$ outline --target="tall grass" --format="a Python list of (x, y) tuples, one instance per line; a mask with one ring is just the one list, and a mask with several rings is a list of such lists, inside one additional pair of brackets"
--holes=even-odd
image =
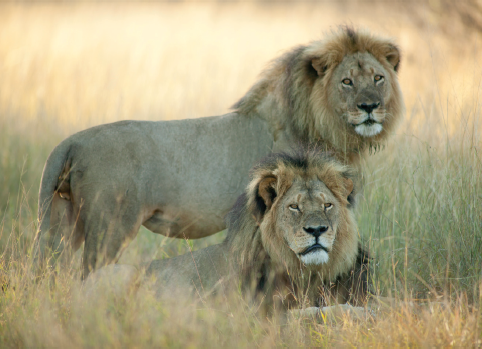
[[(481, 346), (482, 220), (481, 87), (480, 36), (469, 34), (458, 40), (447, 38), (428, 22), (421, 27), (394, 5), (353, 3), (297, 5), (142, 5), (84, 4), (52, 5), (0, 5), (0, 285), (0, 342), (7, 347), (98, 346), (298, 346), (302, 345), (411, 346)], [(331, 327), (297, 320), (283, 322), (277, 318), (266, 322), (237, 295), (221, 304), (158, 303), (146, 293), (126, 303), (126, 298), (107, 294), (86, 299), (78, 277), (80, 253), (69, 268), (60, 270), (55, 280), (48, 276), (36, 282), (31, 272), (30, 246), (37, 228), (37, 196), (42, 168), (50, 150), (67, 136), (86, 127), (122, 119), (172, 119), (222, 114), (246, 91), (269, 60), (294, 45), (322, 37), (322, 32), (339, 23), (354, 23), (397, 38), (404, 53), (400, 77), (408, 114), (387, 147), (364, 161), (364, 187), (357, 215), (360, 237), (374, 257), (375, 273), (372, 282), (381, 294), (403, 300), (429, 300), (441, 303), (413, 308), (405, 304), (370, 322), (343, 321)], [(150, 259), (172, 256), (222, 241), (223, 234), (190, 242), (164, 238), (143, 229), (123, 254), (120, 262), (139, 266)]]

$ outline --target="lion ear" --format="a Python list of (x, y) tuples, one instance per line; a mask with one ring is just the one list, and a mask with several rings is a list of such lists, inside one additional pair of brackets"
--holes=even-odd
[(400, 63), (400, 53), (399, 49), (395, 46), (394, 45), (390, 45), (388, 49), (388, 51), (385, 56), (387, 60), (393, 67), (396, 73), (398, 71)]
[(328, 68), (328, 61), (326, 57), (322, 56), (311, 59), (311, 64), (314, 69), (315, 69), (320, 77), (324, 75)]
[(344, 180), (345, 192), (346, 197), (348, 202), (351, 203), (350, 196), (353, 193), (354, 185), (353, 181), (349, 178), (345, 178)]
[(260, 222), (265, 213), (271, 208), (274, 201), (277, 195), (275, 187), (276, 186), (277, 178), (271, 175), (262, 178), (258, 183), (256, 193), (256, 206), (253, 213), (257, 221)]

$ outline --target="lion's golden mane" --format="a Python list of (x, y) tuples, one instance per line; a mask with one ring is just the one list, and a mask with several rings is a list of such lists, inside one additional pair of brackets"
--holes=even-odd
[[(381, 147), (393, 131), (398, 121), (402, 118), (404, 111), (403, 97), (398, 83), (397, 72), (400, 66), (400, 52), (396, 44), (388, 39), (375, 36), (364, 30), (355, 30), (347, 26), (334, 31), (323, 40), (313, 42), (305, 46), (298, 46), (273, 61), (261, 75), (259, 81), (231, 108), (243, 115), (262, 114), (272, 115), (273, 120), (277, 119), (281, 129), (286, 128), (293, 132), (295, 137), (323, 143), (329, 149), (345, 153), (359, 153), (369, 148), (377, 149)], [(386, 105), (387, 115), (381, 132), (373, 137), (362, 137), (346, 124), (334, 109), (337, 99), (334, 95), (332, 76), (335, 69), (348, 54), (367, 52), (374, 56), (390, 75), (391, 98)]]

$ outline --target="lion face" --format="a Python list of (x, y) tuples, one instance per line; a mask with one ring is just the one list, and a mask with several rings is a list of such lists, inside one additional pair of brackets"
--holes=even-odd
[(387, 116), (387, 111), (385, 101), (390, 99), (391, 76), (375, 57), (366, 52), (362, 53), (358, 52), (357, 53), (345, 56), (342, 62), (335, 69), (331, 81), (333, 87), (332, 91), (336, 91), (336, 95), (334, 99), (339, 101), (338, 106), (337, 114), (342, 116), (345, 122), (351, 126), (356, 133), (364, 137), (372, 137), (379, 134), (383, 129), (383, 125)]
[(326, 154), (318, 155), (308, 154), (306, 162), (289, 162), (291, 158), (286, 157), (274, 164), (272, 168), (260, 167), (249, 187), (248, 195), (252, 212), (258, 223), (263, 247), (272, 260), (283, 266), (294, 267), (300, 263), (310, 268), (319, 268), (326, 264), (332, 266), (352, 262), (357, 246), (356, 226), (354, 222), (352, 213), (354, 193), (354, 183), (349, 169)]
[(323, 182), (317, 179), (307, 180), (308, 181), (301, 180), (294, 183), (277, 203), (278, 209), (276, 214), (278, 222), (283, 222), (279, 226), (279, 231), (283, 236), (288, 246), (305, 265), (319, 265), (328, 262), (335, 239), (338, 226), (340, 209), (341, 204), (333, 194)]

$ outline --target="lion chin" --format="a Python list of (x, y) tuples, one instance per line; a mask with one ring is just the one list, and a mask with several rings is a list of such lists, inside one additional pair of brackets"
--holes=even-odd
[(324, 264), (328, 262), (329, 258), (328, 253), (320, 248), (306, 254), (300, 255), (300, 259), (303, 263), (304, 264), (308, 266), (315, 266)]
[(372, 137), (380, 133), (383, 129), (382, 125), (379, 123), (367, 123), (365, 122), (355, 126), (355, 132), (364, 137)]

